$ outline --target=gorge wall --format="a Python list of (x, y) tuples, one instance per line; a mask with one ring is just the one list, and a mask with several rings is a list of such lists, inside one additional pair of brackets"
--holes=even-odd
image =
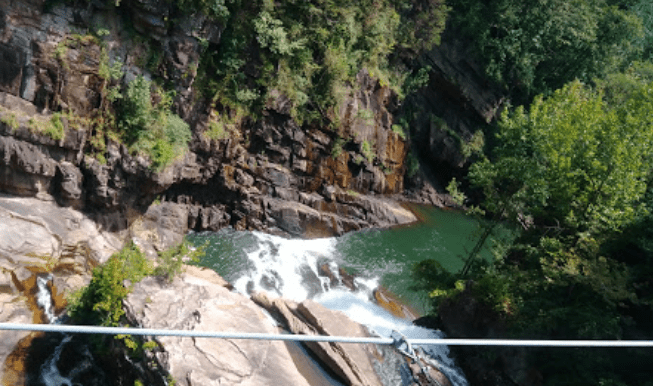
[[(414, 97), (401, 102), (393, 91), (362, 69), (341, 105), (337, 128), (305, 123), (300, 125), (290, 116), (291, 102), (281, 93), (273, 93), (259, 118), (248, 118), (226, 125), (224, 138), (212, 139), (205, 133), (220, 117), (215, 103), (203, 97), (196, 82), (198, 62), (203, 44), (220, 50), (221, 25), (200, 15), (178, 16), (166, 1), (127, 1), (118, 8), (91, 2), (73, 6), (48, 1), (1, 1), (0, 24), (0, 190), (16, 195), (55, 199), (60, 205), (71, 206), (89, 213), (105, 230), (124, 231), (138, 218), (156, 219), (157, 223), (182, 235), (189, 230), (216, 230), (227, 225), (240, 229), (261, 229), (303, 237), (335, 235), (367, 227), (380, 227), (411, 221), (415, 218), (384, 197), (443, 205), (447, 197), (432, 188), (420, 172), (408, 171), (407, 158), (411, 145), (404, 135), (391, 128), (407, 108), (420, 111), (415, 129), (411, 129), (416, 147), (426, 163), (440, 166), (431, 180), (465, 167), (465, 156), (460, 153), (460, 141), (470, 139), (478, 124), (491, 120), (502, 101), (500, 94), (487, 91), (478, 71), (465, 57), (464, 43), (451, 34), (442, 45), (422, 59), (432, 67), (430, 84)], [(139, 75), (160, 79), (176, 92), (172, 108), (190, 125), (193, 135), (188, 151), (164, 171), (155, 171), (147, 158), (129, 151), (119, 140), (99, 131), (93, 114), (106, 103), (107, 81), (102, 69), (119, 60), (123, 63), (124, 76), (119, 82), (127, 85)], [(61, 120), (63, 135), (56, 139), (48, 130), (54, 112), (66, 111)], [(153, 51), (157, 51), (158, 62), (147, 64)], [(165, 204), (159, 209), (148, 210), (153, 202)], [(436, 123), (434, 116), (443, 116), (444, 124)], [(96, 142), (105, 144), (100, 154)]]
[[(164, 0), (124, 0), (118, 8), (98, 1), (63, 2), (36, 0), (0, 0), (0, 193), (0, 294), (3, 304), (0, 321), (27, 321), (36, 318), (36, 308), (28, 303), (38, 276), (53, 271), (60, 272), (50, 285), (60, 294), (84, 285), (93, 266), (103, 262), (127, 239), (133, 239), (151, 253), (179, 242), (188, 231), (217, 230), (226, 226), (306, 238), (337, 235), (370, 227), (383, 227), (415, 221), (415, 216), (398, 204), (402, 200), (445, 206), (451, 203), (442, 186), (466, 167), (469, 156), (461, 148), (482, 127), (493, 119), (503, 102), (503, 96), (486, 83), (455, 32), (446, 30), (442, 44), (422, 57), (420, 65), (430, 65), (429, 83), (415, 94), (401, 101), (395, 92), (362, 68), (339, 109), (337, 126), (300, 123), (292, 118), (290, 100), (281, 93), (272, 93), (259, 117), (221, 117), (218, 104), (202, 95), (198, 63), (203, 48), (220, 49), (223, 26), (199, 14), (181, 16)], [(109, 92), (106, 68), (117, 61), (123, 62), (120, 85), (127, 85), (140, 76), (159, 79), (175, 92), (171, 108), (191, 127), (192, 135), (188, 150), (162, 171), (154, 168), (151, 160), (130, 150), (119, 139), (102, 130), (101, 114)], [(414, 123), (407, 136), (392, 128), (402, 116)], [(224, 125), (224, 135), (218, 138), (206, 134), (216, 123)], [(27, 333), (6, 341), (7, 353)], [(421, 162), (409, 166), (411, 151)]]

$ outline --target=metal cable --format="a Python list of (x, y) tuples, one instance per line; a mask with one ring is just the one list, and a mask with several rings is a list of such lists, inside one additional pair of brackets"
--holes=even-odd
[[(0, 330), (30, 331), (116, 335), (120, 334), (158, 336), (196, 337), (205, 338), (240, 339), (295, 341), (330, 342), (338, 343), (383, 344), (388, 345), (395, 344), (397, 340), (390, 338), (330, 336), (310, 335), (274, 334), (231, 332), (201, 331), (193, 330), (171, 330), (140, 328), (107, 327), (47, 324), (26, 324), (0, 323)], [(419, 346), (430, 345), (487, 346), (553, 347), (653, 347), (653, 340), (531, 340), (498, 339), (406, 339), (410, 344)]]

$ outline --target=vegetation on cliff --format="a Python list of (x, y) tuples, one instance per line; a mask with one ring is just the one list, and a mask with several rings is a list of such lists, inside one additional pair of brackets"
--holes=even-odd
[[(54, 49), (53, 56), (64, 67), (68, 65), (67, 45), (83, 45), (101, 51), (98, 74), (101, 79), (99, 109), (90, 116), (90, 142), (86, 152), (104, 163), (108, 142), (123, 143), (134, 153), (148, 157), (154, 171), (159, 171), (184, 154), (191, 137), (191, 131), (179, 115), (186, 120), (190, 118), (177, 110), (175, 92), (189, 93), (194, 102), (210, 107), (210, 117), (204, 137), (220, 140), (235, 136), (242, 123), (258, 119), (266, 108), (279, 100), (298, 124), (338, 127), (341, 103), (359, 88), (356, 77), (364, 69), (376, 80), (396, 91), (402, 97), (423, 83), (424, 71), (413, 71), (414, 59), (438, 43), (449, 9), (443, 0), (367, 0), (358, 2), (336, 1), (294, 1), (186, 0), (147, 3), (109, 0), (101, 7), (107, 12), (121, 15), (127, 31), (121, 31), (121, 45), (133, 50), (136, 61), (115, 50), (113, 42), (117, 31), (111, 31), (99, 25), (88, 25), (88, 35), (65, 40)], [(172, 74), (170, 52), (164, 40), (135, 34), (146, 24), (133, 11), (153, 12), (156, 27), (170, 31), (189, 28), (180, 20), (199, 20), (218, 35), (206, 39), (204, 31), (186, 32), (196, 40), (182, 74)], [(82, 0), (90, 9), (100, 5)], [(45, 7), (51, 7), (59, 0), (51, 0)], [(55, 111), (66, 106), (53, 106)]]
[(268, 1), (245, 2), (235, 1), (209, 5), (201, 1), (189, 1), (189, 10), (199, 11), (222, 19), (226, 25), (219, 48), (211, 46), (204, 52), (201, 69), (206, 94), (228, 107), (243, 107), (256, 115), (276, 91), (291, 100), (291, 115), (299, 121), (333, 122), (339, 116), (336, 109), (355, 83), (355, 77), (363, 68), (400, 93), (409, 71), (401, 59), (410, 59), (437, 44), (445, 22), (448, 9), (441, 0), (416, 1), (412, 0), (368, 0), (359, 2), (333, 1), (299, 2), (295, 1), (272, 2)]
[(586, 82), (624, 68), (634, 59), (643, 55), (650, 56), (650, 48), (645, 47), (651, 38), (651, 17), (648, 0), (632, 1), (606, 0), (531, 0), (527, 1), (515, 0), (484, 1), (474, 0), (449, 0), (448, 4), (452, 7), (451, 17), (454, 25), (470, 38), (477, 56), (481, 59), (488, 77), (507, 88), (519, 103), (525, 103), (536, 94), (551, 92), (576, 79)]
[(122, 303), (126, 296), (130, 293), (133, 286), (147, 276), (154, 275), (162, 277), (169, 281), (182, 272), (184, 261), (197, 261), (203, 253), (203, 248), (191, 248), (185, 240), (178, 245), (160, 253), (159, 258), (155, 268), (152, 261), (148, 260), (140, 249), (134, 243), (130, 242), (120, 251), (112, 256), (105, 264), (94, 268), (89, 285), (74, 293), (69, 300), (68, 311), (71, 318), (83, 323), (106, 326), (119, 326), (124, 315)]

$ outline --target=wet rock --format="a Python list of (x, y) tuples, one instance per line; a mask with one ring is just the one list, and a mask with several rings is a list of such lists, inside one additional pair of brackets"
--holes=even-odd
[(417, 318), (418, 316), (417, 312), (416, 312), (405, 305), (393, 294), (381, 287), (377, 287), (373, 292), (373, 296), (377, 303), (379, 305), (397, 317), (404, 319), (412, 320)]
[[(124, 303), (128, 318), (133, 324), (148, 328), (187, 329), (210, 331), (272, 333), (277, 332), (263, 312), (250, 300), (243, 296), (229, 291), (214, 272), (207, 271), (199, 275), (189, 271), (168, 285), (154, 278), (146, 278), (135, 287)], [(170, 373), (179, 385), (249, 385), (253, 386), (278, 385), (309, 385), (296, 369), (284, 343), (276, 341), (228, 340), (193, 338), (159, 337), (158, 341), (163, 345), (163, 351), (156, 353), (156, 361)]]
[[(18, 355), (11, 355), (21, 341), (29, 336), (30, 332), (16, 331), (0, 331), (0, 365), (0, 380), (3, 385), (18, 385), (23, 383), (25, 377), (23, 364)], [(32, 322), (32, 313), (23, 301), (16, 295), (4, 293), (0, 291), (0, 322), (5, 323), (17, 323), (26, 324)]]
[(352, 291), (354, 291), (357, 289), (356, 285), (354, 281), (355, 277), (347, 272), (340, 266), (337, 274), (333, 272), (329, 264), (323, 264), (318, 267), (318, 273), (322, 276), (329, 278), (331, 287), (335, 287), (341, 285), (347, 288)]

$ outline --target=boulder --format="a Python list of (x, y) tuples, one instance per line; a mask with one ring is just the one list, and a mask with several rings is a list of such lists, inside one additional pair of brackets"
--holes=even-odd
[[(230, 291), (213, 271), (205, 271), (200, 274), (190, 269), (185, 274), (174, 279), (170, 284), (153, 277), (147, 278), (137, 284), (124, 303), (128, 318), (132, 324), (147, 328), (156, 328), (255, 333), (278, 333), (277, 329), (256, 304), (244, 296)], [(155, 354), (156, 360), (176, 380), (176, 384), (182, 386), (201, 385), (205, 386), (220, 385), (264, 386), (289, 385), (308, 386), (307, 382), (296, 368), (284, 343), (279, 341), (225, 340), (202, 338), (159, 337), (157, 341), (162, 344), (163, 350)]]
[[(308, 335), (325, 335), (363, 337), (370, 336), (365, 328), (361, 325), (352, 321), (341, 312), (329, 310), (318, 303), (308, 300), (298, 304), (292, 301), (280, 298), (270, 299), (265, 293), (257, 293), (252, 295), (252, 300), (266, 309), (282, 321), (286, 328), (295, 334)], [(375, 372), (371, 357), (378, 354), (375, 345), (346, 344), (318, 342), (304, 342), (305, 346), (310, 350), (341, 380), (346, 384), (352, 386), (383, 386)]]

